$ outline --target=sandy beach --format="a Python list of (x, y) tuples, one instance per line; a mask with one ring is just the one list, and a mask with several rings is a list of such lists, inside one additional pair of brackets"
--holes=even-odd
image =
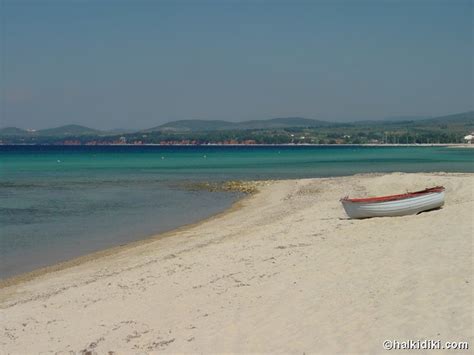
[[(415, 340), (467, 341), (473, 349), (473, 248), (474, 174), (421, 173), (417, 174), (392, 173), (330, 178), (258, 182), (258, 192), (245, 198), (228, 211), (203, 222), (137, 243), (107, 251), (3, 283), (0, 292), (0, 352), (8, 354), (91, 352), (140, 353), (158, 352), (241, 353), (385, 353), (382, 344), (385, 339), (402, 341)], [(442, 184), (446, 187), (446, 204), (442, 209), (413, 216), (359, 220), (348, 220), (339, 201), (342, 196), (362, 197), (411, 191)]]

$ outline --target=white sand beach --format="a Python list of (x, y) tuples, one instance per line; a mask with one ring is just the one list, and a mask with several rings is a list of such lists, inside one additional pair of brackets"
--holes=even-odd
[[(8, 354), (65, 353), (87, 350), (99, 353), (189, 352), (210, 353), (334, 353), (381, 354), (384, 339), (404, 341), (429, 339), (445, 341), (467, 341), (473, 349), (473, 248), (474, 174), (421, 173), (417, 174), (392, 173), (333, 178), (290, 180), (259, 183), (259, 192), (244, 199), (229, 211), (198, 224), (141, 242), (86, 258), (30, 276), (4, 282), (0, 291), (0, 352)], [(344, 196), (360, 197), (412, 191), (442, 184), (446, 187), (446, 204), (442, 209), (413, 216), (359, 220), (348, 220), (339, 201)]]

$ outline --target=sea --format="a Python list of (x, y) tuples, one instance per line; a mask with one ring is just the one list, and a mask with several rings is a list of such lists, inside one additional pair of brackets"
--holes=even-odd
[(190, 188), (195, 182), (222, 182), (230, 180), (284, 179), (339, 176), (376, 172), (474, 172), (474, 149), (457, 149), (443, 147), (333, 146), (12, 146), (2, 145), (0, 149), (0, 279), (6, 278), (96, 251), (138, 240), (207, 218), (229, 207), (243, 195), (236, 192), (214, 192)]

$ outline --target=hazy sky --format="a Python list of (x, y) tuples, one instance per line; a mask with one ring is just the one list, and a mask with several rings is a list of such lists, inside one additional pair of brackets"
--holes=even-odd
[(214, 119), (239, 120), (297, 116), (329, 120), (352, 119), (370, 119), (406, 115), (440, 115), (473, 109), (473, 2), (469, 0), (369, 1), (172, 1), (0, 0), (1, 26), (1, 109), (0, 126), (15, 126), (25, 128), (40, 128), (76, 123), (98, 128), (146, 128), (176, 119)]

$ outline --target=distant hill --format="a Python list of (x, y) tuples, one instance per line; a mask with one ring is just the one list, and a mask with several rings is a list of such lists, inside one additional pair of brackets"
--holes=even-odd
[(31, 140), (32, 142), (49, 141), (54, 138), (71, 137), (83, 137), (87, 136), (98, 137), (129, 135), (157, 132), (172, 134), (201, 132), (206, 133), (214, 131), (257, 130), (274, 130), (294, 128), (315, 128), (319, 131), (324, 130), (340, 131), (349, 129), (370, 130), (374, 129), (381, 130), (401, 131), (409, 128), (421, 130), (441, 131), (446, 130), (459, 133), (469, 133), (474, 131), (474, 111), (467, 112), (431, 118), (414, 118), (410, 121), (408, 116), (396, 118), (389, 120), (369, 121), (343, 122), (336, 123), (299, 117), (287, 117), (262, 120), (251, 120), (240, 122), (232, 122), (221, 120), (181, 120), (167, 123), (148, 129), (135, 132), (131, 130), (115, 130), (103, 131), (75, 124), (67, 125), (55, 128), (30, 131), (14, 127), (0, 128), (0, 136), (8, 142)]
[(171, 122), (149, 129), (142, 131), (145, 132), (165, 131), (172, 132), (192, 132), (203, 131), (226, 130), (264, 129), (288, 128), (297, 127), (319, 127), (333, 125), (329, 122), (297, 117), (289, 117), (287, 118), (278, 118), (263, 120), (253, 120), (238, 122), (232, 122), (220, 120), (182, 120)]
[(373, 127), (387, 126), (392, 128), (398, 126), (419, 128), (420, 127), (429, 127), (433, 128), (435, 127), (446, 126), (459, 128), (464, 127), (474, 127), (474, 111), (468, 111), (468, 112), (428, 118), (424, 118), (416, 116), (412, 117), (408, 116), (389, 119), (375, 120), (368, 120), (352, 122), (345, 122), (346, 125), (358, 126)]
[(79, 125), (71, 124), (72, 125), (67, 125), (49, 129), (44, 129), (36, 131), (36, 135), (43, 136), (57, 136), (55, 137), (64, 136), (70, 136), (93, 135), (100, 135), (104, 133), (102, 131), (83, 126)]
[(235, 129), (236, 123), (219, 120), (180, 120), (163, 124), (159, 126), (144, 130), (143, 132), (165, 131), (176, 132), (199, 131)]
[(28, 135), (29, 132), (26, 130), (14, 127), (6, 127), (0, 129), (0, 136), (24, 136)]
[(449, 123), (454, 124), (452, 123), (463, 124), (473, 124), (474, 122), (474, 111), (469, 111), (467, 112), (466, 112), (454, 114), (443, 116), (426, 119), (420, 120), (416, 122), (418, 123)]
[(137, 131), (138, 130), (123, 128), (115, 128), (117, 129), (112, 129), (104, 131), (102, 131), (103, 134), (110, 135), (116, 135), (133, 133)]
[(267, 129), (299, 127), (320, 127), (334, 125), (334, 123), (319, 120), (297, 117), (290, 117), (286, 118), (278, 118), (263, 120), (256, 120), (240, 122), (238, 125), (240, 129)]
[(429, 119), (433, 117), (431, 116), (391, 116), (383, 118), (383, 121), (397, 122), (402, 121), (415, 121)]
[(10, 127), (0, 128), (0, 137), (11, 137), (15, 136), (20, 137), (54, 137), (77, 136), (97, 136), (116, 135), (136, 132), (135, 130), (117, 129), (103, 131), (79, 125), (71, 124), (49, 129), (33, 130), (26, 130), (15, 127)]

